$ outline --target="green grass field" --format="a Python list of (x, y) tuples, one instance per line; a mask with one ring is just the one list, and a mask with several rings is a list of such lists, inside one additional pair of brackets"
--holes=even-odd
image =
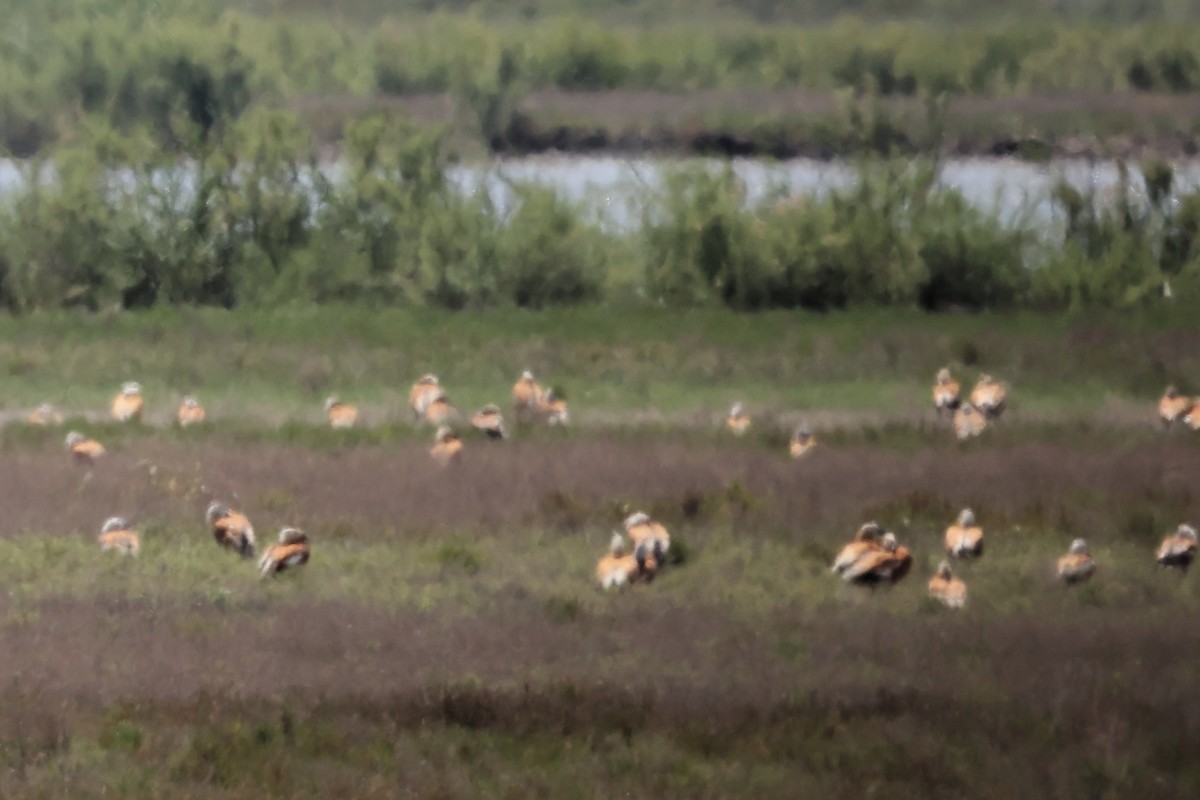
[[(1156, 567), (1153, 550), (1179, 521), (1200, 519), (1200, 442), (1191, 431), (1158, 429), (1153, 405), (1167, 380), (1188, 388), (1200, 347), (1183, 311), (1176, 318), (757, 314), (590, 309), (546, 313), (308, 310), (32, 316), (0, 319), (4, 409), (18, 419), (34, 402), (53, 401), (71, 415), (60, 429), (10, 422), (0, 429), (0, 643), (0, 796), (15, 797), (249, 798), (254, 797), (778, 797), (887, 794), (930, 797), (1189, 797), (1200, 788), (1193, 756), (1200, 719), (1189, 699), (1200, 652), (1196, 577)], [(520, 427), (508, 443), (468, 435), (461, 462), (439, 471), (429, 458), (430, 431), (407, 420), (407, 387), (432, 369), (466, 410), (491, 399), (505, 407), (512, 380), (526, 366), (567, 392), (575, 421), (568, 430)], [(306, 567), (260, 582), (254, 564), (215, 547), (202, 515), (214, 497), (236, 504), (254, 521), (261, 549), (285, 523), (310, 532), (314, 556)], [(672, 531), (672, 561), (651, 584), (602, 594), (592, 575), (613, 531), (633, 508), (649, 511)], [(927, 406), (932, 373), (947, 363), (968, 383), (985, 370), (1012, 383), (1013, 405), (992, 431), (960, 445)], [(911, 576), (876, 592), (846, 585), (828, 573), (833, 555), (865, 519), (878, 519), (915, 553)], [(925, 598), (946, 524), (968, 504), (985, 527), (985, 556), (955, 567), (970, 591), (967, 609), (952, 613)], [(1091, 583), (1067, 589), (1054, 578), (1054, 562), (1075, 536), (1087, 537), (1099, 569)], [(146, 424), (123, 426), (103, 420), (108, 399), (123, 379), (142, 381), (150, 409)], [(139, 558), (100, 554), (94, 539), (105, 517), (128, 515), (143, 536)], [(365, 404), (366, 426), (333, 432), (321, 424), (321, 400), (331, 391)], [(93, 466), (72, 463), (61, 443), (69, 426), (98, 435), (110, 452)], [(183, 392), (196, 391), (211, 410), (205, 426), (180, 431), (166, 422)], [(783, 452), (792, 419), (811, 418), (821, 444), (801, 462)], [(745, 439), (727, 437), (718, 422), (732, 399), (748, 402), (756, 424)]]

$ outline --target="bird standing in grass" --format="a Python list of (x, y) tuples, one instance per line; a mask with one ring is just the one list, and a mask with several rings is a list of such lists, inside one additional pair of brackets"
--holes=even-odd
[(525, 370), (514, 384), (511, 393), (513, 407), (519, 419), (536, 414), (538, 405), (543, 395), (542, 387), (538, 384), (531, 371)]
[(1165, 538), (1156, 554), (1156, 562), (1165, 567), (1178, 567), (1185, 573), (1195, 557), (1197, 548), (1197, 530), (1188, 524), (1181, 524), (1174, 533)]
[(735, 402), (732, 406), (726, 418), (726, 427), (734, 436), (742, 436), (748, 431), (751, 425), (751, 420), (748, 414), (746, 414), (742, 402)]
[(54, 406), (48, 403), (42, 403), (29, 413), (26, 419), (28, 424), (40, 426), (58, 425), (62, 423), (63, 419), (62, 415), (56, 410)]
[(310, 555), (310, 545), (307, 535), (298, 529), (291, 527), (284, 527), (280, 532), (277, 543), (268, 548), (259, 562), (260, 577), (264, 578), (270, 574), (282, 572), (293, 566), (301, 566), (308, 562)]
[(986, 429), (988, 424), (987, 417), (973, 405), (969, 404), (963, 404), (954, 412), (953, 423), (957, 438), (961, 441), (980, 435)]
[(458, 418), (458, 412), (445, 393), (439, 392), (426, 407), (425, 416), (426, 421), (432, 425), (438, 426), (445, 425)]
[(65, 445), (76, 461), (90, 465), (94, 464), (95, 460), (105, 454), (105, 449), (99, 442), (76, 431), (70, 431), (65, 438)]
[(1194, 405), (1193, 399), (1179, 392), (1175, 385), (1168, 385), (1158, 403), (1158, 413), (1164, 429), (1173, 423), (1184, 419)]
[(638, 563), (635, 556), (625, 553), (625, 546), (623, 537), (618, 533), (614, 532), (610, 545), (609, 552), (598, 561), (596, 572), (597, 581), (602, 589), (621, 588), (640, 579)]
[(346, 429), (351, 428), (356, 424), (358, 417), (358, 409), (355, 405), (343, 402), (335, 395), (331, 395), (325, 400), (324, 409), (331, 427), (337, 429)]
[(569, 424), (570, 419), (566, 400), (561, 397), (552, 389), (546, 389), (537, 399), (535, 413), (537, 418), (552, 426)]
[(435, 443), (429, 453), (440, 466), (445, 467), (460, 456), (463, 446), (461, 439), (447, 426), (443, 425), (439, 427), (435, 434)]
[(841, 549), (835, 558), (831, 566), (831, 572), (840, 576), (844, 575), (860, 558), (879, 547), (879, 542), (884, 533), (883, 528), (873, 521), (862, 524), (853, 539)]
[(636, 551), (640, 550), (653, 556), (657, 567), (665, 564), (666, 555), (670, 548), (671, 540), (670, 533), (662, 524), (654, 520), (646, 513), (638, 511), (629, 515), (624, 521), (624, 526)]
[(119, 393), (113, 398), (110, 409), (112, 417), (118, 421), (122, 422), (139, 421), (143, 412), (144, 400), (142, 393), (142, 388), (138, 382), (130, 381), (123, 384)]
[(971, 393), (970, 400), (973, 405), (989, 419), (998, 418), (1005, 409), (1008, 391), (1006, 385), (987, 374), (983, 374)]
[(847, 568), (841, 574), (843, 580), (854, 584), (873, 586), (883, 583), (895, 584), (905, 577), (911, 568), (913, 559), (907, 547), (900, 545), (892, 532), (885, 532), (876, 545), (869, 548)]
[(948, 368), (943, 368), (938, 371), (935, 379), (935, 383), (932, 388), (932, 396), (936, 411), (939, 417), (945, 414), (954, 412), (960, 405), (960, 383), (953, 379)]
[(789, 454), (791, 458), (798, 459), (809, 453), (817, 444), (816, 438), (807, 424), (801, 424), (794, 430), (793, 435), (789, 443)]
[(499, 407), (494, 404), (488, 404), (473, 416), (471, 423), (473, 428), (483, 433), (491, 439), (502, 439), (506, 437), (506, 431)]
[(1071, 585), (1088, 581), (1095, 572), (1095, 563), (1089, 552), (1086, 541), (1082, 538), (1076, 538), (1072, 543), (1067, 554), (1059, 558), (1057, 562), (1057, 574), (1066, 584)]
[(957, 558), (974, 558), (983, 554), (983, 530), (976, 522), (973, 512), (968, 508), (961, 511), (955, 522), (946, 529), (944, 537), (945, 548), (948, 555)]
[(960, 579), (954, 576), (948, 561), (942, 560), (935, 574), (930, 580), (928, 586), (929, 596), (950, 608), (961, 608), (966, 604), (967, 590), (965, 583)]
[(428, 406), (442, 393), (438, 376), (431, 373), (422, 376), (412, 386), (410, 392), (410, 405), (414, 413), (415, 419), (419, 421), (425, 419)]
[(247, 558), (255, 556), (255, 536), (253, 528), (245, 514), (232, 509), (224, 503), (215, 501), (208, 506), (205, 518), (218, 544), (234, 551)]
[(205, 409), (200, 404), (197, 398), (192, 395), (187, 395), (182, 399), (181, 404), (177, 412), (177, 419), (178, 423), (181, 427), (185, 427), (204, 422), (206, 415)]
[(119, 517), (111, 517), (103, 524), (98, 540), (102, 551), (114, 551), (124, 555), (138, 555), (140, 548), (140, 537), (125, 518)]

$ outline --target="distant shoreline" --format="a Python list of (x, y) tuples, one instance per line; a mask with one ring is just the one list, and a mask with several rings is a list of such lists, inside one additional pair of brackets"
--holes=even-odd
[[(651, 154), (833, 159), (864, 153), (914, 154), (933, 150), (955, 156), (1015, 156), (1037, 161), (1049, 158), (1143, 158), (1185, 159), (1200, 156), (1200, 93), (1175, 94), (1151, 93), (1053, 94), (947, 98), (932, 116), (923, 100), (911, 97), (853, 98), (849, 94), (796, 89), (767, 91), (698, 91), (685, 93), (627, 90), (587, 92), (551, 90), (531, 92), (520, 99), (506, 126), (487, 143), (487, 151), (508, 156), (555, 152), (570, 154)], [(452, 125), (465, 149), (485, 147), (476, 130), (450, 94), (417, 94), (398, 96), (304, 96), (289, 105), (311, 127), (321, 148), (336, 150), (346, 121), (377, 111), (401, 112), (419, 123)]]

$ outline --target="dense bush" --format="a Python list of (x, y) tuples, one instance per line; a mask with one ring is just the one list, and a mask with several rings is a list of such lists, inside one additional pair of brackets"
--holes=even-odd
[[(524, 4), (526, 18), (498, 3), (394, 3), (341, 9), (321, 2), (299, 3), (289, 15), (260, 3), (205, 0), (167, 6), (130, 0), (97, 0), (77, 6), (0, 2), (8, 27), (21, 33), (0, 45), (0, 149), (25, 157), (58, 140), (69, 139), (93, 116), (124, 132), (147, 129), (159, 145), (185, 151), (193, 139), (232, 125), (251, 105), (318, 97), (449, 93), (460, 100), (486, 143), (502, 134), (521, 95), (531, 90), (659, 89), (667, 91), (805, 88), (898, 97), (1074, 91), (1200, 91), (1200, 29), (1195, 22), (1161, 22), (1162, 12), (1116, 14), (1109, 3), (1100, 23), (1030, 0), (1028, 14), (977, 19), (955, 4), (857, 4), (835, 7), (851, 14), (836, 16), (820, 4), (779, 4), (746, 15), (714, 1), (700, 17), (657, 2), (645, 3), (644, 15), (606, 17), (604, 10), (569, 2)], [(876, 16), (914, 15), (901, 22), (876, 20)], [(480, 14), (454, 13), (461, 6), (478, 6)], [(1116, 18), (1147, 20), (1120, 25)]]
[(534, 308), (599, 301), (651, 302), (684, 307), (719, 304), (738, 309), (897, 306), (929, 309), (1126, 306), (1162, 302), (1169, 296), (1200, 297), (1200, 191), (1179, 192), (1171, 166), (1152, 162), (1136, 180), (1125, 167), (1116, 189), (1102, 197), (1059, 184), (1052, 194), (1056, 224), (1024, 218), (1003, 223), (939, 182), (936, 161), (863, 157), (851, 184), (813, 197), (788, 198), (781, 190), (751, 202), (730, 164), (703, 163), (664, 171), (637, 193), (642, 205), (626, 227), (602, 226), (589, 207), (568, 202), (546, 187), (508, 183), (503, 202), (497, 202), (497, 183), (465, 188), (451, 178), (446, 134), (378, 115), (349, 126), (344, 156), (333, 169), (320, 167), (312, 140), (291, 112), (259, 108), (164, 148), (147, 129), (126, 134), (94, 116), (77, 140), (23, 166), (22, 181), (0, 202), (0, 304), (14, 311), (76, 306), (261, 305), (284, 301), (355, 302), (473, 308), (506, 305)]

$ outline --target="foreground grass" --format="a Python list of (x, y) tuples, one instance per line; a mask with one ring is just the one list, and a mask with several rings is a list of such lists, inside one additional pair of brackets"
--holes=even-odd
[(739, 398), (756, 411), (786, 412), (819, 409), (877, 413), (909, 420), (927, 408), (929, 385), (937, 368), (949, 364), (966, 383), (985, 370), (1012, 383), (1015, 403), (1031, 415), (1095, 411), (1111, 403), (1143, 404), (1156, 398), (1168, 381), (1187, 389), (1200, 369), (1196, 335), (1185, 313), (1078, 319), (1030, 314), (939, 316), (890, 311), (829, 314), (781, 313), (741, 315), (723, 311), (618, 310), (599, 308), (539, 312), (495, 311), (466, 315), (431, 311), (299, 308), (279, 311), (187, 311), (88, 315), (52, 314), (0, 319), (0, 373), (6, 377), (2, 403), (14, 415), (46, 400), (76, 414), (102, 413), (121, 380), (136, 379), (146, 388), (150, 421), (167, 422), (183, 393), (196, 392), (213, 415), (281, 423), (290, 420), (319, 422), (321, 403), (330, 392), (364, 405), (370, 425), (408, 421), (407, 392), (414, 378), (435, 371), (460, 409), (472, 410), (490, 401), (506, 405), (509, 388), (522, 369), (529, 368), (568, 397), (580, 420), (593, 412), (613, 423), (613, 414), (719, 412)]

